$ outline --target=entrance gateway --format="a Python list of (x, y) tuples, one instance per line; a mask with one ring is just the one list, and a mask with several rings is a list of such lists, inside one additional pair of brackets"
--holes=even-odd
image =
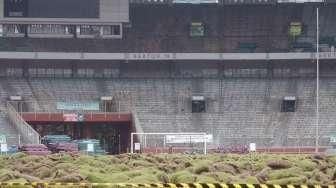
[[(100, 105), (104, 103), (85, 102), (76, 104), (72, 102), (58, 103), (52, 102), (47, 106), (57, 105), (56, 109), (49, 108), (47, 112), (46, 111), (32, 110), (26, 107), (33, 106), (27, 103), (30, 103), (26, 101), (15, 102), (11, 100), (10, 105), (15, 107), (24, 121), (28, 123), (38, 134), (41, 137), (48, 135), (69, 135), (73, 140), (86, 139), (95, 139), (99, 140), (102, 148), (110, 154), (116, 154), (128, 152), (130, 143), (129, 138), (132, 128), (132, 112), (120, 112), (120, 110), (111, 112), (108, 112), (104, 109), (111, 109), (111, 106)], [(84, 108), (88, 110), (83, 110)]]

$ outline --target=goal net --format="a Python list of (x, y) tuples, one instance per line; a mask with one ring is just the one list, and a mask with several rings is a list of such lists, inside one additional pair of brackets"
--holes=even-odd
[(195, 153), (202, 154), (207, 154), (207, 143), (212, 141), (212, 135), (208, 135), (202, 131), (197, 133), (131, 133), (131, 153), (178, 153), (197, 154)]

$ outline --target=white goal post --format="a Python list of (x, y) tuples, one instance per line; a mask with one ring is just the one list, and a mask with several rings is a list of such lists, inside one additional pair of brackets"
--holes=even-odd
[[(179, 145), (184, 144), (189, 144), (194, 145), (198, 144), (199, 148), (201, 145), (203, 152), (203, 154), (207, 154), (207, 142), (212, 139), (212, 135), (207, 135), (207, 133), (203, 132), (185, 132), (187, 133), (182, 132), (174, 133), (170, 132), (164, 133), (166, 132), (158, 133), (137, 133), (135, 132), (131, 133), (131, 153), (134, 153), (135, 150), (139, 150), (140, 148), (140, 143), (142, 147), (146, 147), (153, 144), (156, 145), (151, 147), (157, 147), (157, 145), (159, 145), (163, 148), (167, 148), (167, 145), (171, 145), (175, 144)], [(139, 140), (136, 144), (135, 139)]]

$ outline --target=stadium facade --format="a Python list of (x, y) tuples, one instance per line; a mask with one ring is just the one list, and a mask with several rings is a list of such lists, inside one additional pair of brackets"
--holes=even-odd
[(65, 2), (61, 1), (52, 6), (59, 7), (69, 4), (60, 14), (46, 10), (37, 11), (46, 1), (32, 0), (22, 1), (2, 0), (0, 50), (0, 117), (1, 133), (9, 135), (12, 144), (18, 144), (19, 133), (22, 142), (36, 143), (36, 137), (54, 133), (70, 134), (76, 138), (98, 138), (107, 143), (106, 149), (112, 153), (125, 152), (130, 148), (130, 132), (205, 132), (214, 136), (212, 146), (256, 143), (258, 147), (313, 146), (315, 142), (316, 127), (316, 53), (316, 8), (320, 7), (320, 42), (321, 46), (319, 143), (323, 146), (330, 146), (330, 139), (336, 131), (335, 91), (336, 87), (335, 67), (336, 23), (336, 4), (329, 2), (294, 3), (289, 1), (218, 1), (205, 4), (193, 4), (174, 1), (149, 1), (101, 0), (79, 3), (75, 0)]

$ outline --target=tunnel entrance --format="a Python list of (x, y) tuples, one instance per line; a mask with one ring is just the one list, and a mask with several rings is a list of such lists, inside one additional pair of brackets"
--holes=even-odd
[(102, 148), (109, 154), (118, 154), (127, 152), (129, 143), (130, 127), (126, 124), (117, 124), (105, 123), (101, 124), (75, 123), (60, 123), (54, 124), (56, 123), (49, 124), (33, 123), (32, 126), (42, 137), (46, 135), (66, 135), (70, 136), (73, 140), (84, 139), (95, 139), (99, 140)]
[(46, 135), (66, 135), (70, 136), (73, 140), (86, 139), (95, 139), (99, 140), (102, 148), (109, 154), (116, 154), (125, 153), (129, 151), (130, 145), (130, 136), (132, 129), (132, 125), (131, 114), (117, 114), (113, 113), (101, 114), (83, 114), (83, 118), (79, 121), (70, 121), (61, 114), (47, 114), (43, 113), (39, 114), (33, 113), (22, 113), (23, 119), (35, 129), (40, 135), (42, 137)]

